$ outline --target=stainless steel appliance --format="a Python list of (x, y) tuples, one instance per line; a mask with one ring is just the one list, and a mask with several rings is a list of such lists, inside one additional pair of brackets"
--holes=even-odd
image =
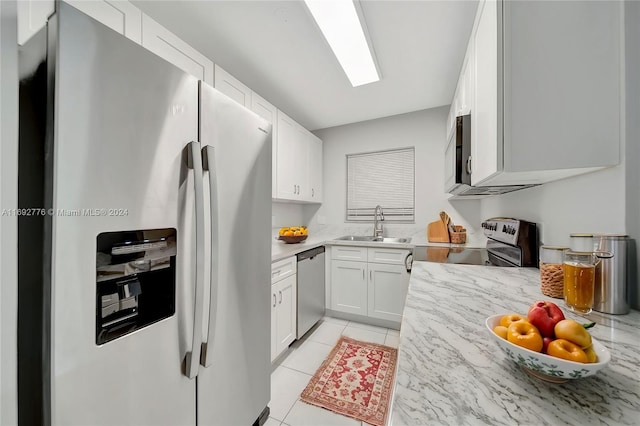
[(455, 178), (450, 187), (446, 188), (448, 192), (457, 196), (469, 198), (501, 194), (527, 188), (536, 185), (513, 185), (471, 186), (472, 161), (471, 144), (471, 115), (456, 116), (456, 125), (455, 130), (452, 134), (449, 143), (449, 150), (455, 148), (454, 160)]
[(325, 248), (322, 246), (297, 254), (297, 329), (296, 338), (299, 339), (306, 333), (322, 318), (325, 312)]
[(627, 314), (630, 310), (630, 287), (632, 283), (631, 279), (633, 272), (633, 258), (629, 255), (635, 242), (626, 235), (602, 234), (593, 236), (597, 249), (611, 253), (613, 257), (602, 258), (596, 267), (596, 271), (593, 309), (600, 312), (611, 314)]
[(493, 218), (484, 221), (481, 225), (488, 240), (485, 248), (474, 248), (439, 246), (418, 246), (414, 248), (413, 257), (415, 261), (427, 261), (431, 262), (512, 267), (538, 266), (538, 237), (536, 224), (522, 220), (510, 218)]
[(270, 394), (269, 288), (271, 216), (271, 125), (225, 96), (134, 43), (60, 1), (45, 30), (26, 44), (21, 54), (20, 142), (19, 207), (40, 209), (41, 214), (21, 217), (19, 224), (19, 403), (20, 424), (158, 425), (247, 425), (265, 422)]

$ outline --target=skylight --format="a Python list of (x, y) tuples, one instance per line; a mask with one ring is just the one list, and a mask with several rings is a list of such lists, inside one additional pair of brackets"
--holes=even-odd
[(343, 69), (350, 81), (353, 87), (375, 82), (380, 80), (375, 64), (354, 4), (352, 0), (304, 0)]

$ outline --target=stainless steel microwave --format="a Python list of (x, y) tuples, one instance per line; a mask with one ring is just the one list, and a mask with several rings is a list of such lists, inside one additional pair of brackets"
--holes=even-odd
[(460, 198), (475, 198), (506, 193), (529, 187), (534, 185), (514, 185), (492, 186), (471, 186), (472, 160), (471, 143), (472, 145), (471, 128), (471, 115), (456, 116), (454, 135), (455, 151), (454, 157), (455, 179), (447, 189), (448, 192), (455, 195)]
[(471, 155), (471, 115), (456, 116), (455, 137), (455, 184), (462, 184), (471, 185), (471, 171), (470, 167)]

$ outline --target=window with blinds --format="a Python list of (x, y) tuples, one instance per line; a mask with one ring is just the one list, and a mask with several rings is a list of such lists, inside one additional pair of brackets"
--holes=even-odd
[(347, 155), (347, 204), (346, 221), (373, 221), (375, 208), (378, 204), (383, 208), (385, 222), (414, 222), (414, 215), (415, 193), (414, 189), (415, 173), (415, 148), (410, 148), (386, 151)]

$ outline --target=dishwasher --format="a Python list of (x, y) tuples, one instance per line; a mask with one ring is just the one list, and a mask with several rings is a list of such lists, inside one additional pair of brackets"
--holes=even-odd
[(296, 338), (299, 339), (306, 333), (324, 316), (325, 308), (325, 248), (322, 246), (297, 254), (297, 329)]

